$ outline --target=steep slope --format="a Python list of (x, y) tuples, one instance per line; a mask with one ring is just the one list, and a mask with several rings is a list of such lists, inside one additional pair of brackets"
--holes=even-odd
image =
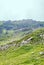
[[(0, 50), (0, 65), (44, 65), (44, 28), (40, 29), (39, 29), (35, 31), (30, 34), (26, 35), (25, 37), (18, 41), (14, 42), (14, 44), (16, 43), (16, 46), (10, 46), (8, 49), (4, 50)], [(25, 43), (23, 41), (27, 41), (29, 42)], [(24, 43), (21, 47), (22, 42)], [(12, 45), (13, 43), (13, 42), (11, 43)], [(17, 45), (18, 43), (18, 47)], [(30, 39), (31, 40), (29, 40), (29, 39)]]

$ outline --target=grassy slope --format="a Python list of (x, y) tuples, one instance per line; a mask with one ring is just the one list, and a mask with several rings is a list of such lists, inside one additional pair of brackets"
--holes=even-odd
[[(41, 30), (37, 30), (37, 31), (35, 31), (34, 33), (30, 34), (25, 37), (22, 40), (24, 39), (25, 40), (32, 36), (34, 37), (33, 40), (30, 42), (34, 44), (28, 44), (21, 47), (15, 48), (15, 47), (12, 47), (7, 49), (8, 50), (0, 51), (0, 65), (44, 65), (44, 55), (40, 55), (40, 52), (43, 52), (44, 51), (44, 44), (41, 44), (44, 43), (44, 41), (42, 42), (42, 39), (39, 37), (39, 34), (41, 34), (41, 32), (44, 33), (44, 31), (43, 30), (41, 31)], [(36, 44), (37, 41), (39, 44)], [(38, 34), (38, 35), (37, 34)], [(41, 40), (41, 41), (40, 40)], [(39, 42), (40, 41), (40, 42)]]
[[(7, 35), (6, 34), (2, 34), (2, 37), (0, 38), (0, 45), (4, 45), (13, 41), (17, 41), (23, 38), (27, 33), (31, 31), (19, 31), (17, 32), (15, 31), (14, 33), (11, 34), (11, 32)], [(15, 32), (16, 32), (16, 33)]]
[(10, 48), (7, 50), (2, 52), (1, 50), (0, 52), (0, 65), (44, 65), (44, 56), (39, 54), (39, 52), (44, 51), (44, 46), (43, 46), (40, 44), (36, 45), (26, 45), (22, 47), (18, 48), (15, 50), (15, 48)]

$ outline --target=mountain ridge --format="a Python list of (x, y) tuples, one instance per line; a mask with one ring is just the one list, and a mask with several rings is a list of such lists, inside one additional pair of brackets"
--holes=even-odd
[[(1, 24), (0, 24), (0, 42), (2, 44), (4, 42), (5, 43), (4, 41), (6, 41), (10, 39), (11, 40), (11, 38), (16, 38), (17, 41), (20, 38), (26, 35), (26, 34), (31, 33), (34, 30), (39, 28), (43, 28), (44, 27), (44, 22), (39, 22), (31, 19), (24, 19), (24, 20), (11, 21), (11, 20), (8, 20), (8, 21), (2, 21), (2, 22), (0, 22)], [(3, 40), (5, 40), (3, 41)], [(3, 41), (3, 42), (2, 41)]]

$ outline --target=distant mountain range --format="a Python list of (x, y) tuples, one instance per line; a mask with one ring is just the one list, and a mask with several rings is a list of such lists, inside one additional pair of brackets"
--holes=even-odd
[(24, 29), (28, 28), (32, 28), (30, 29), (34, 28), (35, 30), (35, 28), (44, 27), (44, 22), (37, 21), (30, 19), (25, 19), (27, 20), (23, 19), (25, 20), (12, 21), (10, 20), (2, 22), (2, 24), (0, 24), (0, 32), (1, 34), (3, 29), (10, 30), (14, 29), (13, 30), (23, 29), (26, 28)]

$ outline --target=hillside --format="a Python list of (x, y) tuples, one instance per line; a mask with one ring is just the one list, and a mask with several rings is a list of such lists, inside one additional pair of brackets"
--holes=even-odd
[[(30, 19), (23, 19), (25, 20), (21, 20), (11, 21), (12, 20), (4, 21), (0, 21), (0, 45), (5, 44), (11, 42), (11, 40), (14, 41), (15, 40), (15, 41), (18, 40), (22, 39), (23, 37), (29, 33), (30, 33), (34, 30), (38, 28), (40, 28), (44, 27), (44, 21), (37, 21)], [(14, 40), (13, 40), (13, 39), (14, 39)]]
[[(8, 48), (5, 49), (0, 49), (0, 65), (44, 65), (44, 28), (38, 29), (29, 34), (28, 34), (26, 36), (18, 41), (14, 41), (10, 43), (8, 45), (11, 45), (11, 46), (8, 47)], [(4, 47), (4, 45), (1, 46), (1, 48), (3, 48)], [(15, 46), (14, 44), (16, 44)], [(6, 44), (7, 45), (7, 44)], [(13, 44), (13, 45), (12, 45)]]

